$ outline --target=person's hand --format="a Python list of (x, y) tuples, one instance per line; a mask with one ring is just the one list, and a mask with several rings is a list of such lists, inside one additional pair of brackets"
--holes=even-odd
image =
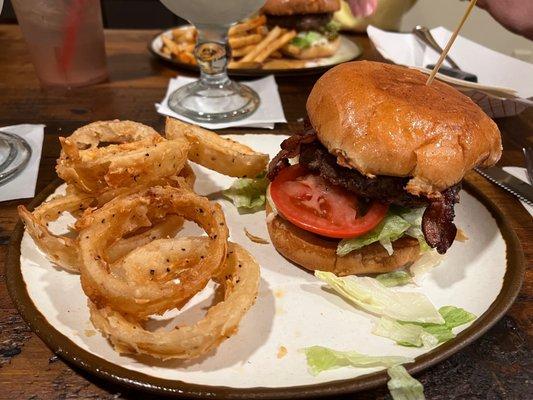
[(506, 28), (511, 31), (527, 38), (533, 40), (533, 0), (478, 0), (477, 5), (490, 13), (493, 17), (495, 19)]
[(366, 17), (372, 15), (375, 11), (377, 7), (378, 0), (346, 0), (354, 17)]

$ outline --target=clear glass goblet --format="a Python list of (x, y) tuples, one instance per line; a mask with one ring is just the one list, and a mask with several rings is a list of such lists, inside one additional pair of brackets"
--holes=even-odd
[(259, 106), (260, 100), (256, 92), (247, 86), (230, 80), (227, 74), (227, 66), (229, 51), (227, 40), (227, 31), (232, 24), (249, 16), (263, 5), (266, 0), (160, 0), (164, 5), (175, 14), (185, 19), (195, 26), (198, 32), (197, 42), (194, 53), (200, 72), (199, 80), (181, 87), (171, 94), (168, 101), (168, 107), (177, 113), (199, 122), (226, 122), (245, 118), (252, 114)]

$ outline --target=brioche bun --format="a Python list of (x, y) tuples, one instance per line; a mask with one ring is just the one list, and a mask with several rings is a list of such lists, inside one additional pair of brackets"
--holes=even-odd
[(340, 0), (267, 0), (261, 11), (267, 14), (283, 16), (281, 15), (307, 14), (332, 13), (338, 11), (340, 8)]
[(335, 39), (324, 44), (312, 46), (308, 48), (303, 49), (289, 43), (282, 48), (282, 53), (293, 58), (303, 60), (321, 58), (325, 57), (329, 57), (335, 54), (338, 49), (340, 45), (340, 38)]
[(405, 266), (417, 260), (420, 255), (420, 248), (417, 240), (406, 235), (393, 243), (394, 252), (390, 256), (382, 245), (377, 243), (366, 246), (359, 250), (353, 251), (345, 256), (341, 257), (336, 254), (336, 250), (339, 240), (325, 238), (304, 230), (300, 228), (278, 215), (271, 215), (272, 210), (267, 202), (266, 210), (267, 216), (267, 228), (273, 245), (284, 257), (308, 270), (318, 270), (331, 272), (338, 276), (342, 276), (358, 274), (381, 273), (393, 271)]
[(308, 115), (321, 143), (333, 154), (337, 156), (337, 162), (343, 166), (353, 168), (368, 176), (382, 175), (411, 177), (405, 189), (412, 194), (438, 198), (441, 191), (461, 181), (466, 172), (477, 166), (489, 166), (495, 164), (500, 157), (502, 149), (500, 133), (496, 125), (471, 99), (445, 83), (436, 80), (430, 85), (426, 85), (427, 76), (418, 71), (399, 66), (375, 62), (361, 61), (344, 63), (331, 69), (318, 80), (311, 92), (307, 102)]

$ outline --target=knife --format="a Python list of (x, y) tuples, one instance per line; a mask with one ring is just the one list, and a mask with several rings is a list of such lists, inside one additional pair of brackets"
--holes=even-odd
[(485, 169), (475, 168), (478, 173), (502, 188), (508, 191), (523, 201), (533, 206), (533, 186), (517, 178), (498, 167), (490, 167)]

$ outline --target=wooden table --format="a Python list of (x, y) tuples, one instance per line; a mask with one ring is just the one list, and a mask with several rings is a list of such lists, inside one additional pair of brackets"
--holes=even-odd
[[(163, 118), (155, 112), (154, 103), (162, 99), (169, 79), (177, 73), (149, 55), (146, 42), (154, 35), (155, 31), (107, 31), (106, 36), (110, 81), (104, 84), (69, 91), (41, 89), (39, 85), (18, 26), (0, 25), (0, 126), (23, 123), (43, 123), (47, 125), (37, 187), (37, 193), (55, 178), (54, 165), (59, 153), (58, 135), (67, 135), (79, 126), (92, 121), (118, 118), (136, 120), (159, 129), (163, 127)], [(531, 395), (531, 371), (526, 368), (531, 361), (533, 274), (529, 269), (519, 298), (506, 316), (484, 336), (472, 345), (442, 363), (418, 376), (424, 385), (428, 399), (524, 399)], [(24, 323), (9, 298), (4, 281), (4, 263), (8, 242), (17, 221), (16, 205), (29, 203), (28, 200), (0, 202), (0, 399), (16, 399), (139, 398), (139, 394), (94, 378), (79, 370), (74, 370), (56, 357)], [(468, 180), (475, 183), (501, 208), (520, 239), (529, 265), (533, 263), (533, 220), (515, 198), (489, 183), (476, 174), (469, 174)], [(517, 117), (498, 120), (504, 141), (503, 165), (524, 165), (520, 149), (525, 145), (533, 146), (533, 108)], [(305, 101), (317, 75), (277, 79), (289, 125), (280, 125), (276, 128), (283, 133), (287, 133), (296, 120), (305, 115)], [(363, 57), (369, 59), (381, 59), (365, 36), (358, 36), (353, 38), (364, 49)], [(360, 394), (361, 399), (388, 398), (386, 388)]]

